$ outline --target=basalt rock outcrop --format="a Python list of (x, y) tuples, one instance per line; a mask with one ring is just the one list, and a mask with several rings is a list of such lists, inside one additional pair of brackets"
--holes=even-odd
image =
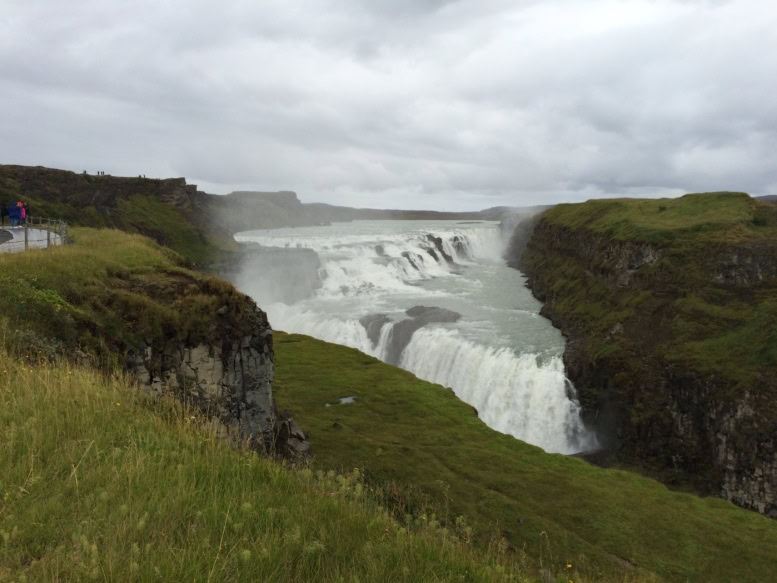
[(216, 311), (208, 338), (192, 342), (167, 342), (150, 339), (127, 353), (126, 367), (137, 379), (141, 388), (158, 395), (171, 395), (197, 408), (204, 414), (217, 422), (222, 436), (236, 443), (245, 444), (260, 452), (295, 459), (306, 458), (310, 452), (310, 445), (304, 433), (287, 413), (279, 414), (276, 409), (272, 389), (274, 358), (272, 343), (272, 332), (265, 314), (255, 306), (247, 311), (243, 305), (238, 314), (233, 305), (226, 304)]
[(434, 246), (426, 251), (438, 261), (438, 256), (448, 263), (453, 263), (453, 259), (451, 255), (447, 253), (444, 247), (442, 238), (427, 233), (427, 240)]
[(392, 321), (386, 314), (372, 314), (363, 316), (359, 320), (360, 324), (363, 326), (372, 345), (375, 346), (379, 343), (381, 332), (384, 326)]
[[(448, 309), (438, 307), (416, 306), (405, 311), (408, 318), (400, 320), (393, 324), (387, 342), (386, 361), (392, 364), (399, 364), (403, 352), (410, 342), (414, 333), (421, 328), (432, 323), (449, 323), (456, 322), (461, 318), (461, 314)], [(359, 321), (365, 329), (373, 346), (377, 346), (384, 326), (391, 323), (391, 319), (386, 314), (373, 314), (362, 317)]]
[[(777, 352), (776, 313), (771, 307), (777, 294), (777, 239), (769, 228), (776, 219), (764, 214), (763, 206), (742, 195), (730, 195), (732, 208), (742, 214), (751, 208), (754, 222), (696, 224), (684, 231), (671, 222), (671, 229), (640, 230), (640, 221), (650, 220), (660, 225), (665, 213), (673, 212), (672, 203), (638, 208), (638, 213), (656, 212), (656, 218), (639, 215), (632, 232), (623, 230), (623, 201), (591, 211), (584, 205), (566, 205), (539, 218), (525, 245), (517, 244), (507, 261), (527, 274), (529, 288), (545, 304), (541, 312), (569, 338), (564, 358), (568, 375), (576, 387), (586, 423), (596, 429), (601, 443), (620, 462), (641, 465), (665, 481), (691, 483), (702, 492), (717, 495), (777, 519), (777, 379), (773, 368)], [(708, 211), (704, 204), (721, 204), (718, 198), (678, 200), (678, 216), (692, 218)], [(597, 214), (617, 211), (619, 223), (609, 232)], [(588, 222), (580, 220), (574, 207), (592, 217)]]

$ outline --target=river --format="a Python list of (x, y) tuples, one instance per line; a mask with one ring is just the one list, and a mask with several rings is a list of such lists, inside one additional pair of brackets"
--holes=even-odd
[(593, 448), (596, 440), (583, 426), (573, 387), (565, 377), (562, 356), (565, 345), (563, 336), (539, 312), (541, 305), (524, 285), (524, 275), (506, 265), (502, 257), (506, 240), (497, 222), (413, 221), (356, 221), (325, 226), (251, 231), (238, 234), (236, 240), (276, 249), (247, 264), (236, 281), (239, 288), (253, 296), (267, 313), (274, 329), (305, 334), (355, 348), (412, 372), (420, 378), (451, 387), (459, 398), (475, 407), (481, 419), (492, 428), (553, 452), (569, 454)]

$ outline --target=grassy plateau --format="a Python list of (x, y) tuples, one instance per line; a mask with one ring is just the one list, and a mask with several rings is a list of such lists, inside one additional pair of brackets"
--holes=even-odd
[[(575, 205), (557, 205), (542, 215), (545, 224), (577, 233), (580, 248), (588, 237), (593, 253), (583, 258), (565, 252), (549, 252), (540, 245), (525, 254), (524, 265), (532, 276), (547, 282), (547, 296), (553, 300), (553, 313), (573, 330), (580, 330), (587, 338), (590, 358), (616, 354), (628, 359), (629, 343), (647, 347), (647, 352), (704, 374), (720, 375), (743, 388), (761, 380), (765, 371), (777, 368), (777, 278), (768, 276), (748, 283), (724, 282), (721, 266), (747, 271), (749, 264), (772, 264), (777, 250), (777, 207), (737, 193), (708, 193), (672, 199), (631, 199), (597, 200)], [(607, 267), (610, 259), (604, 247), (598, 249), (589, 239), (598, 236), (610, 241), (649, 246), (660, 254), (659, 260), (636, 271), (628, 284), (618, 285), (608, 279)], [(614, 326), (622, 326), (627, 333), (621, 336), (611, 333)]]
[[(743, 457), (774, 437), (777, 417), (777, 207), (739, 193), (690, 194), (676, 199), (629, 199), (597, 200), (557, 206), (543, 213), (519, 265), (530, 279), (533, 291), (545, 301), (544, 311), (571, 340), (565, 356), (568, 373), (575, 383), (581, 403), (592, 418), (598, 410), (616, 411), (602, 424), (611, 436), (616, 456), (631, 467), (641, 467), (669, 482), (716, 494), (721, 491), (721, 469), (715, 449), (721, 427), (715, 425), (727, 411), (735, 410), (746, 398), (753, 412), (730, 437)], [(680, 409), (695, 419), (693, 429), (680, 436), (671, 412)]]
[(73, 228), (70, 233), (74, 244), (16, 254), (0, 254), (0, 322), (4, 322), (0, 342), (12, 349), (48, 357), (78, 350), (108, 367), (118, 365), (123, 351), (148, 339), (163, 343), (207, 338), (211, 331), (214, 311), (224, 304), (244, 304), (248, 310), (252, 302), (223, 280), (188, 269), (184, 257), (140, 235), (129, 234), (113, 229)]

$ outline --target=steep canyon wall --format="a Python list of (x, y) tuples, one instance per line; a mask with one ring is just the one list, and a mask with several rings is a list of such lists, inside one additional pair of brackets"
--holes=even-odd
[[(516, 245), (507, 260), (528, 275), (530, 289), (545, 305), (542, 312), (569, 338), (565, 358), (567, 373), (577, 389), (587, 423), (596, 428), (603, 445), (620, 458), (651, 466), (665, 479), (688, 478), (698, 489), (777, 518), (777, 380), (774, 375), (777, 346), (775, 302), (777, 286), (777, 240), (769, 229), (774, 219), (746, 195), (732, 195), (724, 203), (752, 211), (753, 220), (744, 219), (675, 228), (672, 203), (634, 206), (635, 213), (657, 213), (648, 230), (644, 218), (634, 219), (627, 230), (623, 228), (623, 207), (586, 209), (586, 203), (548, 211), (536, 223), (523, 249)], [(675, 214), (706, 212), (703, 205), (720, 201), (687, 197)], [(618, 218), (609, 223), (598, 218), (609, 213)]]

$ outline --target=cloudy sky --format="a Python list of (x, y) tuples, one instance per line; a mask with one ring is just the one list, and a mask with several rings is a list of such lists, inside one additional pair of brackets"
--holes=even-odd
[(183, 176), (210, 192), (292, 189), (304, 200), (359, 206), (458, 209), (582, 200), (602, 196), (657, 196), (709, 190), (741, 190), (756, 194), (777, 193), (777, 7), (775, 0), (317, 0), (70, 0), (2, 0), (0, 7), (0, 163), (37, 164), (74, 170), (103, 171), (116, 175)]

